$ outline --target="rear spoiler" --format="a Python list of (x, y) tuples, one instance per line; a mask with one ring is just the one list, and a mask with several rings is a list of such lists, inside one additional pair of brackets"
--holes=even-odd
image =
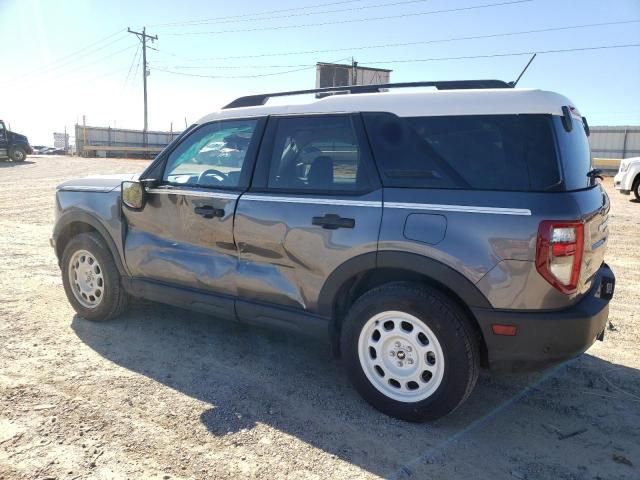
[(581, 118), (583, 127), (586, 135), (590, 137), (590, 129), (586, 117), (580, 115), (580, 114), (575, 107), (566, 106), (562, 106), (562, 113), (563, 111), (562, 119), (562, 123), (565, 131), (570, 132), (573, 130), (573, 113), (575, 113)]

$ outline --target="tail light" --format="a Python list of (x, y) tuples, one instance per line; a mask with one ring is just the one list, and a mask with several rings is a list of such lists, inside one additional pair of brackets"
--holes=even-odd
[(539, 227), (537, 240), (536, 261), (537, 271), (554, 287), (563, 293), (568, 294), (574, 293), (577, 289), (580, 276), (584, 246), (584, 223), (580, 221), (542, 221)]

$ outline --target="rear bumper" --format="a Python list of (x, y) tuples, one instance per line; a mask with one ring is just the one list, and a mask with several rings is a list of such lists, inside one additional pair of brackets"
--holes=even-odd
[[(487, 348), (489, 367), (494, 370), (505, 371), (529, 371), (541, 369), (579, 355), (585, 351), (598, 339), (603, 339), (609, 308), (609, 302), (612, 297), (615, 284), (615, 277), (608, 265), (603, 264), (594, 278), (591, 290), (576, 304), (565, 310), (539, 312), (486, 309), (473, 309), (483, 333)], [(492, 330), (492, 324), (504, 324), (517, 326), (516, 336), (495, 335)]]

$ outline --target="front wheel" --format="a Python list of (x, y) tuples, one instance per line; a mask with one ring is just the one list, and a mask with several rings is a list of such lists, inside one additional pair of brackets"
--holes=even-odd
[(83, 233), (71, 239), (64, 249), (62, 260), (62, 278), (65, 292), (69, 301), (78, 314), (87, 320), (96, 321), (105, 321), (116, 317), (122, 313), (126, 307), (127, 295), (120, 283), (120, 276), (110, 252), (99, 236), (93, 233)]
[(25, 150), (20, 147), (14, 147), (11, 152), (11, 156), (10, 154), (11, 159), (15, 162), (21, 162), (25, 160), (26, 158), (26, 154)]
[(636, 199), (640, 201), (640, 174), (634, 181), (632, 189), (633, 189), (633, 192)]
[(358, 299), (351, 308), (345, 320), (341, 343), (342, 352), (350, 378), (356, 389), (372, 406), (393, 417), (413, 422), (437, 419), (451, 412), (469, 396), (475, 385), (479, 370), (479, 349), (477, 337), (463, 310), (448, 297), (436, 289), (409, 283), (392, 283), (371, 290)]

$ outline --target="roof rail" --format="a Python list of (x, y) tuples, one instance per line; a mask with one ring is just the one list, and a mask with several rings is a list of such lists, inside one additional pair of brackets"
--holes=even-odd
[(475, 89), (513, 88), (512, 84), (499, 80), (463, 80), (457, 81), (453, 81), (431, 81), (415, 82), (393, 83), (369, 85), (342, 86), (303, 90), (252, 95), (240, 97), (230, 103), (222, 109), (226, 109), (264, 105), (269, 98), (275, 97), (310, 94), (318, 94), (338, 92), (354, 94), (363, 93), (378, 93), (381, 89), (398, 88), (425, 87), (434, 87), (440, 90)]

